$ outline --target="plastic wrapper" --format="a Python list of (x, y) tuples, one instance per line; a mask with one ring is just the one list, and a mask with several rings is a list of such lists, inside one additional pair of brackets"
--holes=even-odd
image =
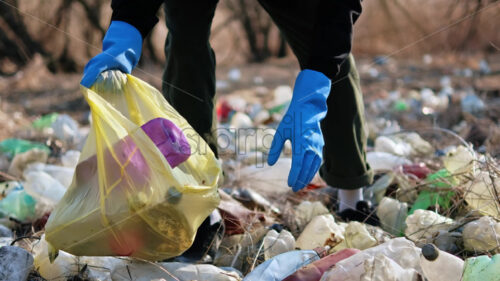
[(432, 237), (434, 233), (438, 232), (440, 230), (448, 230), (453, 223), (452, 219), (442, 216), (434, 212), (426, 210), (416, 210), (414, 213), (406, 218), (406, 223), (407, 227), (405, 231), (406, 236), (410, 239), (414, 241), (424, 241)]
[(464, 246), (466, 250), (473, 252), (484, 252), (493, 251), (500, 254), (500, 222), (495, 221), (493, 218), (485, 216), (480, 218), (479, 220), (473, 221), (465, 225), (462, 233), (463, 235)]
[[(91, 109), (92, 126), (79, 160), (71, 186), (52, 213), (46, 225), (46, 239), (53, 249), (49, 252), (53, 258), (56, 250), (63, 250), (74, 255), (103, 256), (130, 256), (150, 260), (160, 260), (180, 255), (191, 246), (198, 227), (219, 203), (217, 184), (220, 174), (220, 167), (213, 153), (205, 142), (165, 100), (159, 92), (144, 82), (130, 75), (125, 75), (117, 71), (104, 72), (92, 89), (82, 87), (81, 90)], [(186, 142), (190, 151), (186, 151)]]

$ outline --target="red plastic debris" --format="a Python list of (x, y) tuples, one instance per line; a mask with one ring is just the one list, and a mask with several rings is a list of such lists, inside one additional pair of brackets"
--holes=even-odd
[(319, 281), (324, 273), (334, 266), (338, 262), (347, 258), (361, 251), (357, 249), (343, 249), (343, 250), (327, 256), (323, 258), (305, 266), (300, 269), (293, 274), (282, 280), (284, 281)]
[(419, 178), (420, 179), (426, 178), (429, 173), (431, 172), (429, 168), (428, 169), (425, 163), (417, 163), (419, 164), (403, 165), (403, 172), (406, 174), (410, 174), (415, 176)]

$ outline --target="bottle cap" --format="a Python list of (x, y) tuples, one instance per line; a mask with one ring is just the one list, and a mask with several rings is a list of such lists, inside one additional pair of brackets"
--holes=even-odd
[(429, 261), (433, 261), (437, 259), (439, 255), (439, 250), (435, 245), (431, 244), (425, 244), (422, 248), (422, 253), (425, 258)]

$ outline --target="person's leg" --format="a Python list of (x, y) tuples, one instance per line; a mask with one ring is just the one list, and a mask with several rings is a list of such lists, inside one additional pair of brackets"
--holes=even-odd
[(166, 66), (163, 76), (163, 84), (162, 91), (167, 100), (189, 123), (199, 135), (203, 137), (217, 156), (215, 139), (212, 134), (215, 87), (215, 55), (209, 43), (210, 32), (212, 21), (218, 0), (206, 0), (202, 1), (186, 0), (169, 0), (164, 3), (166, 22), (168, 34), (165, 46)]
[(339, 75), (332, 82), (332, 87), (331, 94), (327, 100), (328, 108), (328, 112), (322, 123), (322, 129), (325, 140), (324, 154), (325, 158), (324, 164), (321, 168), (320, 173), (323, 178), (329, 185), (343, 189), (357, 189), (372, 183), (373, 178), (373, 174), (369, 166), (366, 161), (366, 150), (367, 134), (364, 117), (364, 105), (359, 80), (359, 76), (355, 67), (354, 59), (351, 55), (342, 65)]
[[(205, 0), (201, 1), (189, 0), (167, 0), (164, 4), (168, 34), (165, 46), (166, 66), (163, 76), (163, 93), (168, 102), (183, 116), (194, 129), (209, 145), (213, 152), (217, 155), (215, 139), (212, 134), (215, 87), (215, 55), (209, 43), (210, 32), (212, 21), (218, 0)], [(220, 216), (216, 209), (202, 224), (199, 228), (194, 242), (191, 248), (184, 253), (183, 257), (196, 260), (203, 258), (204, 254), (214, 255), (218, 243), (213, 241), (221, 238), (224, 228), (214, 217)]]
[[(327, 101), (328, 113), (321, 125), (325, 141), (324, 154), (324, 162), (320, 170), (321, 177), (330, 185), (342, 189), (340, 196), (342, 209), (348, 204), (352, 208), (356, 208), (351, 203), (357, 200), (362, 200), (361, 187), (371, 184), (373, 179), (372, 172), (366, 162), (366, 156), (365, 152), (367, 135), (365, 132), (364, 109), (358, 74), (352, 56), (342, 64), (339, 74), (332, 81), (331, 92)], [(292, 1), (258, 0), (268, 12), (284, 35), (298, 59), (302, 67), (306, 59), (311, 56), (314, 29), (319, 1)]]

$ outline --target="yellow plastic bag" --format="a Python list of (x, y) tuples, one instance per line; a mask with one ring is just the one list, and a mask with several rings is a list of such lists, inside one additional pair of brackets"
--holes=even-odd
[[(220, 200), (217, 190), (217, 184), (221, 171), (219, 164), (209, 147), (187, 122), (168, 103), (158, 91), (143, 81), (116, 71), (109, 71), (104, 73), (92, 89), (80, 88), (91, 109), (92, 121), (90, 133), (84, 147), (71, 185), (52, 213), (46, 225), (46, 239), (54, 250), (62, 250), (78, 256), (130, 256), (150, 260), (160, 260), (180, 255), (189, 248), (201, 223), (217, 206)], [(164, 155), (140, 126), (156, 118), (163, 118), (172, 122), (182, 131), (191, 151), (186, 160), (172, 168)]]

